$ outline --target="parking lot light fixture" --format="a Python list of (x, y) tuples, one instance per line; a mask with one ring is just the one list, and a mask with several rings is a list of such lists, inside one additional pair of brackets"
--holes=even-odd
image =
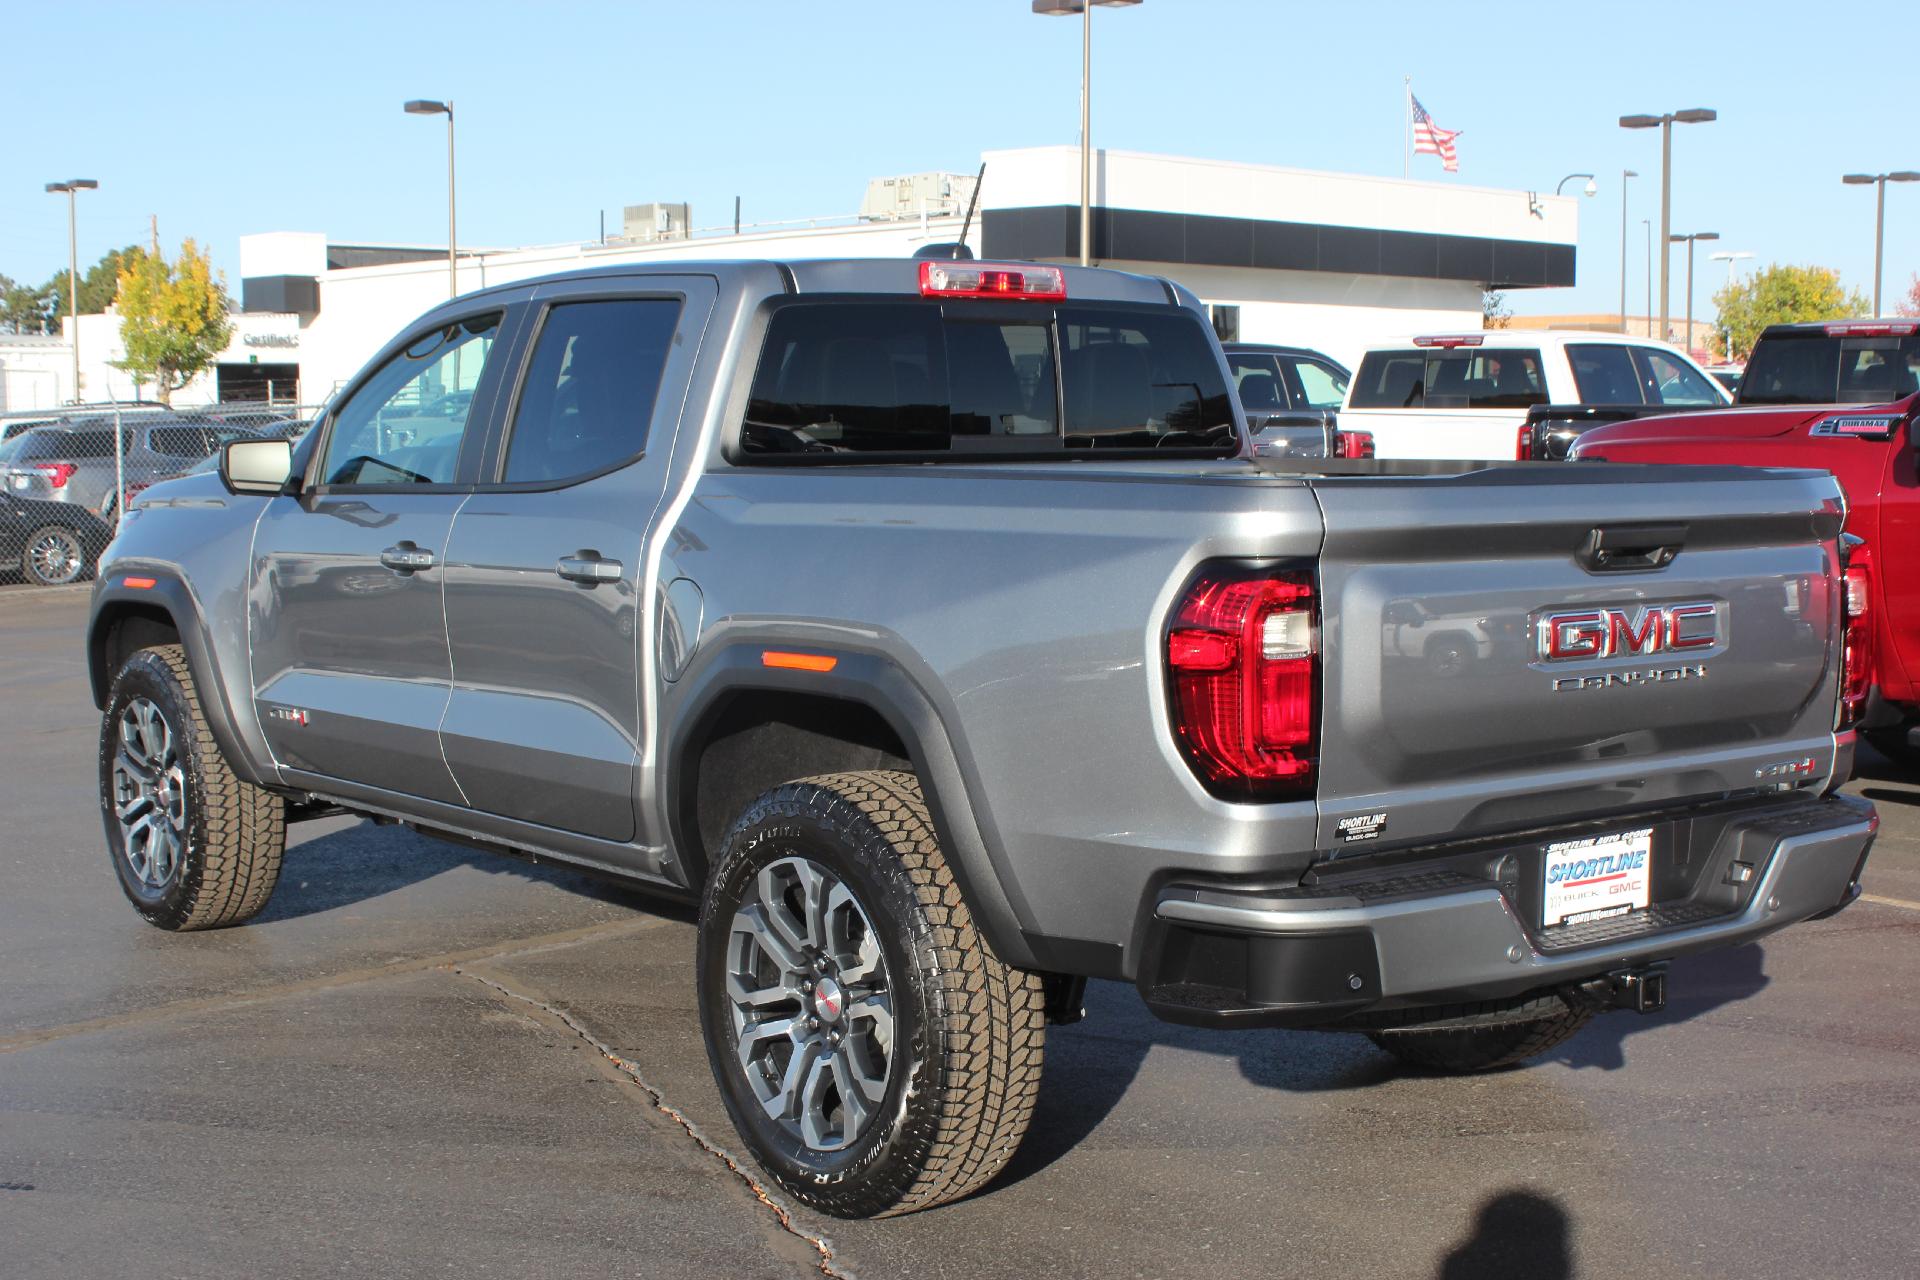
[(1699, 241), (1716, 241), (1720, 238), (1718, 232), (1698, 232), (1685, 234), (1674, 234), (1669, 237), (1670, 243), (1687, 242), (1686, 304), (1686, 322), (1685, 339), (1681, 346), (1691, 357), (1693, 346), (1694, 244)]
[(1081, 159), (1079, 249), (1080, 265), (1090, 265), (1090, 236), (1091, 164), (1090, 124), (1091, 9), (1096, 6), (1123, 7), (1140, 4), (1143, 0), (1031, 0), (1032, 13), (1046, 16), (1081, 16), (1083, 20), (1080, 139)]
[(1555, 192), (1556, 196), (1563, 194), (1565, 184), (1576, 179), (1587, 179), (1583, 194), (1589, 198), (1597, 194), (1598, 189), (1595, 180), (1595, 175), (1588, 173), (1573, 173), (1562, 178), (1556, 186)]
[(69, 200), (69, 301), (72, 332), (70, 340), (71, 351), (72, 401), (81, 402), (80, 376), (77, 253), (77, 192), (98, 189), (97, 179), (72, 179), (62, 182), (45, 183), (47, 193), (65, 193)]
[(1624, 335), (1627, 330), (1627, 250), (1628, 216), (1627, 185), (1629, 180), (1639, 176), (1636, 170), (1622, 169), (1620, 259), (1620, 330)]
[(1658, 115), (1639, 114), (1620, 117), (1619, 123), (1622, 128), (1635, 129), (1659, 127), (1662, 131), (1661, 207), (1661, 238), (1663, 253), (1660, 274), (1660, 317), (1661, 337), (1665, 337), (1669, 322), (1670, 258), (1664, 247), (1671, 241), (1671, 153), (1672, 125), (1676, 123), (1705, 123), (1717, 119), (1717, 112), (1711, 109), (1695, 108)]
[(450, 297), (457, 295), (455, 167), (454, 109), (452, 101), (420, 100), (407, 100), (402, 108), (407, 114), (424, 115), (444, 114), (447, 120), (448, 212), (449, 219), (448, 254)]
[(1876, 318), (1881, 314), (1883, 262), (1885, 193), (1886, 182), (1909, 182), (1920, 181), (1920, 171), (1894, 171), (1880, 174), (1849, 174), (1842, 176), (1843, 183), (1849, 185), (1874, 185), (1876, 189), (1876, 218), (1873, 304), (1872, 313)]

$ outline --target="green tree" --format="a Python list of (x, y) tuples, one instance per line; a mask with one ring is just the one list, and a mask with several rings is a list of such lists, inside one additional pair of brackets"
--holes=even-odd
[[(110, 251), (81, 275), (79, 286), (79, 310), (82, 315), (100, 314), (113, 305), (117, 296), (121, 271), (134, 255), (143, 252), (138, 246), (129, 246), (123, 249)], [(54, 304), (50, 320), (55, 330), (68, 312), (70, 296), (67, 271), (61, 270), (44, 288), (53, 295)]]
[(1722, 288), (1713, 296), (1718, 309), (1719, 345), (1727, 357), (1741, 361), (1747, 359), (1762, 330), (1772, 324), (1834, 319), (1868, 314), (1868, 301), (1858, 290), (1849, 293), (1842, 287), (1837, 271), (1822, 267), (1772, 264), (1744, 281)]
[(125, 357), (115, 365), (152, 384), (162, 402), (170, 404), (170, 396), (215, 362), (231, 338), (230, 299), (223, 280), (191, 238), (185, 240), (177, 261), (169, 264), (163, 256), (135, 248), (124, 262), (118, 278), (118, 303)]
[(1513, 316), (1512, 310), (1507, 306), (1504, 292), (1490, 289), (1483, 291), (1483, 329), (1504, 329), (1510, 327)]
[(0, 330), (17, 334), (36, 334), (48, 332), (53, 304), (47, 286), (30, 287), (0, 275)]
[(1912, 278), (1909, 289), (1897, 305), (1898, 314), (1905, 316), (1920, 316), (1920, 273), (1916, 273)]

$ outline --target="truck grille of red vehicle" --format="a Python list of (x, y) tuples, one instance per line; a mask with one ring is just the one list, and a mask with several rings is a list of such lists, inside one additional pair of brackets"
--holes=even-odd
[(1312, 573), (1217, 566), (1204, 567), (1189, 587), (1177, 609), (1166, 642), (1176, 736), (1189, 762), (1212, 794), (1235, 799), (1277, 799), (1312, 794), (1315, 776), (1319, 684), (1318, 631)]

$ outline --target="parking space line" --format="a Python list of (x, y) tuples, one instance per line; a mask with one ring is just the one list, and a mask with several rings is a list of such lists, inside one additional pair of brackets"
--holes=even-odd
[(1860, 900), (1871, 903), (1889, 906), (1912, 911), (1920, 911), (1920, 902), (1904, 899), (1862, 892)]

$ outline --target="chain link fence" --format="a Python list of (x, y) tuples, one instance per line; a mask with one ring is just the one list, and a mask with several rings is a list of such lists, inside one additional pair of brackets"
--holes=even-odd
[(68, 405), (58, 410), (0, 414), (0, 582), (21, 581), (38, 585), (59, 585), (89, 579), (128, 502), (156, 483), (215, 466), (221, 445), (235, 438), (289, 437), (304, 429), (321, 407), (251, 401), (175, 408), (151, 404)]

